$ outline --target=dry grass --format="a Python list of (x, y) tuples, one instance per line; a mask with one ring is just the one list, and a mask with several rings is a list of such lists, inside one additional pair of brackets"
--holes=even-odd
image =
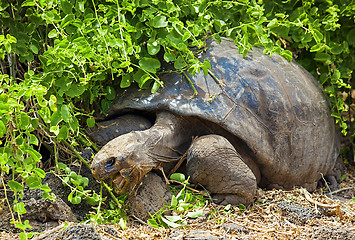
[[(323, 194), (321, 189), (313, 193), (309, 193), (304, 189), (295, 189), (291, 191), (275, 190), (263, 191), (259, 189), (256, 203), (244, 210), (234, 207), (227, 211), (223, 207), (210, 205), (206, 209), (206, 214), (197, 219), (190, 221), (186, 227), (175, 229), (156, 229), (148, 225), (144, 225), (136, 221), (132, 220), (127, 229), (123, 230), (116, 226), (98, 226), (97, 231), (103, 239), (193, 239), (227, 239), (355, 239), (355, 202), (349, 200), (355, 196), (355, 174), (354, 169), (348, 171), (347, 176), (344, 181), (340, 184), (340, 189), (332, 193), (332, 198), (328, 195)], [(18, 239), (17, 235), (2, 233), (0, 239)], [(62, 225), (57, 228), (58, 232), (64, 225)]]

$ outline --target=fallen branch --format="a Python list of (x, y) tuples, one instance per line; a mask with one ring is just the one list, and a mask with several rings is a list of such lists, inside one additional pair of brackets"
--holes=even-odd
[(338, 204), (331, 205), (329, 204), (325, 204), (317, 201), (313, 199), (312, 198), (309, 192), (305, 189), (300, 189), (300, 192), (303, 193), (306, 199), (307, 200), (311, 203), (316, 205), (317, 206), (325, 208), (340, 208), (340, 205)]

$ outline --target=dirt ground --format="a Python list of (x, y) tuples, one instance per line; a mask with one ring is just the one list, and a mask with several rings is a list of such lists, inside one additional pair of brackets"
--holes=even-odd
[[(92, 228), (95, 236), (70, 239), (340, 239), (344, 240), (348, 239), (355, 240), (355, 167), (349, 167), (345, 177), (340, 184), (337, 190), (333, 190), (330, 195), (328, 187), (322, 188), (313, 193), (309, 193), (304, 189), (295, 189), (291, 191), (275, 190), (265, 191), (258, 189), (257, 199), (252, 206), (248, 206), (246, 210), (240, 210), (237, 206), (226, 209), (222, 206), (215, 206), (211, 204), (205, 207), (203, 215), (197, 219), (189, 220), (187, 226), (181, 228), (157, 229), (143, 223), (132, 217), (126, 230), (122, 230), (119, 226), (107, 225), (93, 226), (85, 225), (84, 232)], [(42, 235), (38, 235), (35, 239), (66, 239), (64, 238), (51, 238), (65, 227), (71, 226), (78, 227), (83, 226), (76, 223), (62, 223), (58, 227), (47, 230)], [(19, 239), (18, 235), (2, 232), (0, 240)]]

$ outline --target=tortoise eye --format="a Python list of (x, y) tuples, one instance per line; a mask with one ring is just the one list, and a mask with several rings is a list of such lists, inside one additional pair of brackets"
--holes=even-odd
[(116, 160), (116, 158), (115, 157), (111, 157), (107, 160), (106, 165), (106, 167), (111, 167), (115, 164)]

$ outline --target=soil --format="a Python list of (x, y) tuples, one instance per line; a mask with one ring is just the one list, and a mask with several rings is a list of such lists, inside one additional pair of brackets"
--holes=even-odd
[[(266, 190), (258, 189), (257, 197), (253, 204), (242, 211), (236, 205), (227, 210), (224, 206), (218, 206), (211, 203), (204, 208), (204, 213), (200, 218), (188, 220), (187, 226), (181, 228), (159, 229), (154, 228), (138, 217), (144, 218), (143, 215), (132, 217), (138, 213), (131, 215), (127, 228), (123, 231), (119, 226), (111, 225), (94, 225), (74, 222), (57, 218), (56, 226), (48, 226), (46, 230), (33, 239), (45, 239), (49, 240), (72, 239), (82, 240), (87, 239), (191, 239), (340, 239), (344, 240), (348, 239), (355, 240), (355, 166), (348, 166), (345, 176), (337, 188), (330, 190), (327, 185), (310, 194), (304, 189), (296, 188), (292, 191), (276, 190)], [(0, 239), (19, 239), (19, 234), (1, 229), (0, 234)], [(143, 194), (150, 194), (143, 190), (139, 190)], [(81, 218), (78, 214), (73, 210), (76, 217)], [(159, 179), (154, 184), (160, 185)], [(83, 212), (88, 212), (88, 209), (82, 209)], [(53, 216), (57, 216), (59, 212), (56, 212)], [(158, 194), (165, 195), (164, 191)]]

